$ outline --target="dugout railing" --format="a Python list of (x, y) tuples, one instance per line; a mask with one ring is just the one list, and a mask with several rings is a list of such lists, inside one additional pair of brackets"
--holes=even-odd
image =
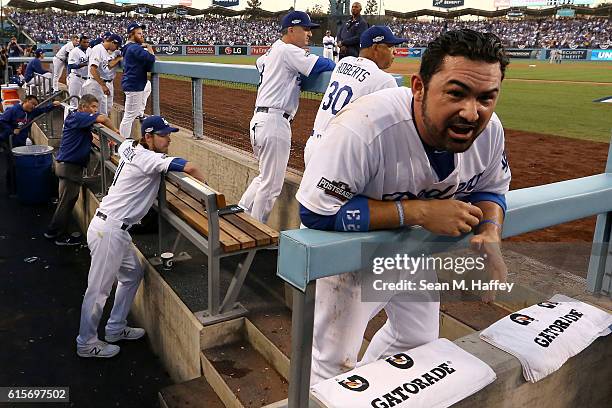
[[(309, 396), (316, 279), (337, 275), (362, 269), (362, 249), (364, 244), (381, 244), (390, 243), (405, 247), (406, 252), (418, 256), (423, 253), (449, 251), (468, 247), (471, 234), (456, 239), (438, 236), (419, 228), (390, 231), (380, 231), (364, 233), (351, 233), (329, 232), (306, 229), (286, 231), (281, 232), (277, 275), (291, 285), (293, 294), (290, 373), (288, 406), (292, 408), (305, 408), (309, 406)], [(612, 298), (612, 262), (610, 242), (612, 227), (612, 147), (611, 143), (605, 173), (582, 178), (511, 191), (506, 195), (508, 207), (503, 232), (503, 238), (510, 237), (594, 215), (598, 215), (588, 269), (587, 291)]]

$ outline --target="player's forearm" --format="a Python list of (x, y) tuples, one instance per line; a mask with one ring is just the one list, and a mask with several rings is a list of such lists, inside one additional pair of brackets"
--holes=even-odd
[(193, 177), (202, 182), (202, 183), (206, 183), (204, 175), (197, 167), (190, 162), (187, 162), (185, 166), (183, 171)]
[(109, 62), (109, 68), (114, 68), (116, 66), (120, 64), (123, 58), (121, 57), (117, 57)]
[(420, 225), (423, 219), (423, 211), (424, 201), (420, 200), (403, 200), (399, 201), (402, 207), (404, 219), (403, 224), (400, 224), (400, 212), (395, 201), (387, 201), (368, 199), (370, 214), (370, 230), (396, 229), (403, 226)]
[(475, 234), (479, 235), (484, 234), (496, 237), (501, 238), (502, 227), (504, 220), (504, 213), (501, 207), (496, 203), (489, 201), (483, 201), (473, 204), (482, 210), (483, 214), (483, 220), (476, 229)]
[(119, 129), (115, 128), (110, 118), (110, 117), (100, 114), (96, 120), (96, 122), (106, 127), (112, 131), (116, 133), (119, 133)]

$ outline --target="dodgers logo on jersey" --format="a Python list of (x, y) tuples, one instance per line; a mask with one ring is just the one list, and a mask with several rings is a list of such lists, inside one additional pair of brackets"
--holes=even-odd
[(344, 182), (340, 181), (331, 181), (323, 177), (322, 177), (318, 183), (317, 182), (317, 187), (325, 192), (325, 194), (330, 195), (339, 200), (343, 202), (349, 201), (353, 198), (355, 193), (351, 191), (348, 184)]
[(383, 200), (399, 200), (405, 197), (409, 199), (445, 199), (450, 198), (457, 194), (463, 193), (466, 194), (472, 192), (476, 187), (480, 179), (484, 173), (484, 171), (471, 177), (468, 181), (459, 183), (456, 190), (454, 184), (449, 185), (442, 190), (438, 189), (423, 189), (417, 194), (412, 193), (409, 191), (401, 192), (397, 192), (390, 194), (384, 194), (382, 197)]

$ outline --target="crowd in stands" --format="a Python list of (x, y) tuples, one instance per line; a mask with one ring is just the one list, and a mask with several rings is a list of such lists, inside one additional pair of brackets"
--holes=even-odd
[(493, 32), (500, 37), (506, 46), (526, 48), (537, 47), (560, 48), (595, 48), (612, 42), (612, 23), (606, 18), (592, 18), (590, 19), (551, 19), (529, 20), (513, 20), (497, 19), (473, 21), (434, 21), (430, 22), (414, 21), (397, 21), (389, 25), (396, 35), (411, 40), (410, 46), (425, 46), (443, 31), (464, 28), (470, 28), (477, 31)]
[(199, 18), (172, 18), (138, 17), (130, 19), (123, 16), (72, 14), (41, 12), (13, 12), (10, 17), (27, 32), (35, 41), (43, 43), (59, 43), (66, 42), (72, 34), (86, 32), (93, 38), (98, 36), (107, 31), (119, 33), (123, 33), (129, 21), (136, 20), (148, 26), (145, 32), (146, 42), (153, 44), (209, 44), (232, 45), (236, 44), (259, 45), (271, 45), (278, 37), (277, 21), (264, 19), (254, 20), (208, 16)]
[[(606, 18), (549, 19), (511, 20), (501, 19), (470, 21), (396, 21), (389, 24), (396, 35), (411, 39), (409, 46), (425, 46), (443, 31), (465, 27), (480, 31), (492, 32), (498, 35), (508, 47), (590, 48), (605, 47), (612, 42), (612, 23)], [(153, 44), (177, 44), (270, 45), (279, 37), (277, 21), (268, 19), (248, 20), (249, 19), (206, 16), (199, 18), (167, 18), (161, 19), (153, 17), (144, 18), (138, 17), (138, 21), (147, 24), (146, 41)], [(10, 17), (38, 42), (55, 43), (66, 42), (73, 33), (87, 32), (91, 37), (98, 36), (107, 31), (124, 32), (127, 19), (123, 16), (73, 14), (42, 12), (13, 12)]]

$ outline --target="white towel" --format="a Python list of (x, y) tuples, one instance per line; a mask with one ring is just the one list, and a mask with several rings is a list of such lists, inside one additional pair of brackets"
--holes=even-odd
[(489, 343), (517, 357), (523, 368), (523, 373), (526, 380), (534, 383), (544, 378), (558, 369), (571, 357), (579, 353), (591, 344), (598, 337), (610, 334), (612, 322), (612, 315), (593, 306), (562, 295), (555, 295), (550, 301), (537, 304), (511, 314), (494, 323), (480, 333), (480, 338)]
[(367, 407), (371, 408), (404, 407), (447, 407), (482, 389), (496, 379), (496, 375), (487, 364), (462, 349), (447, 339), (438, 339), (432, 342), (399, 354), (360, 367), (338, 376), (316, 384), (311, 389), (312, 394), (329, 408), (354, 408)]

